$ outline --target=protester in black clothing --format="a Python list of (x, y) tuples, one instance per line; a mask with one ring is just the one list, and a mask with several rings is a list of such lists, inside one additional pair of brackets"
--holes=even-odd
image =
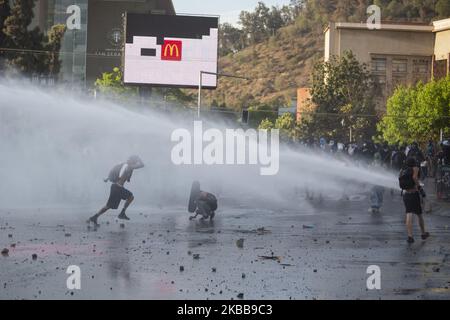
[(196, 181), (193, 184), (191, 192), (191, 197), (190, 202), (193, 202), (188, 205), (191, 206), (192, 204), (194, 210), (190, 211), (196, 213), (195, 215), (190, 217), (190, 221), (191, 220), (195, 219), (198, 215), (202, 215), (201, 220), (209, 219), (213, 220), (216, 211), (218, 207), (217, 202), (217, 198), (212, 194), (208, 192), (202, 191), (200, 189), (200, 183)]
[(408, 236), (407, 243), (414, 243), (413, 230), (413, 218), (415, 214), (418, 217), (423, 241), (429, 237), (429, 233), (425, 229), (425, 225), (423, 217), (422, 202), (422, 198), (425, 194), (421, 188), (419, 181), (419, 168), (415, 159), (409, 157), (406, 161), (406, 166), (401, 170), (399, 178), (400, 188), (404, 191), (403, 198), (406, 211), (406, 223)]
[(399, 172), (404, 165), (404, 163), (406, 160), (405, 149), (404, 147), (400, 147), (399, 149), (393, 151), (391, 161), (391, 168), (397, 172)]

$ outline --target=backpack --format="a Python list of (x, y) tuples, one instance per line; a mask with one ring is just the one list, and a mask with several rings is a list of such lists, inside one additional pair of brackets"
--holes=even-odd
[(113, 183), (117, 183), (119, 180), (120, 176), (120, 172), (122, 168), (125, 163), (121, 163), (113, 167), (109, 173), (108, 177), (105, 181), (105, 182), (109, 181)]
[(415, 184), (415, 182), (413, 178), (413, 169), (409, 167), (408, 167), (401, 170), (399, 176), (399, 183), (400, 189), (405, 190), (411, 189), (414, 188)]
[(207, 193), (207, 198), (206, 200), (212, 211), (218, 210), (217, 209), (217, 199), (213, 194), (209, 193)]

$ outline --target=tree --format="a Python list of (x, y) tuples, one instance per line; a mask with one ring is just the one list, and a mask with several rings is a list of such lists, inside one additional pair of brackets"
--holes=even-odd
[(66, 26), (62, 24), (59, 24), (52, 27), (49, 32), (48, 37), (47, 43), (44, 44), (44, 50), (48, 52), (47, 58), (45, 62), (45, 72), (50, 75), (54, 77), (58, 75), (60, 71), (61, 63), (59, 59), (59, 53), (65, 32), (66, 32)]
[[(8, 47), (6, 34), (5, 34), (3, 30), (4, 26), (4, 23), (6, 19), (10, 14), (10, 9), (9, 0), (0, 0), (0, 48), (4, 48)], [(3, 68), (4, 70), (3, 61), (3, 57), (5, 56), (5, 52), (0, 50), (0, 72)]]
[(10, 11), (10, 15), (5, 19), (4, 26), (4, 32), (8, 40), (11, 49), (21, 49), (25, 51), (8, 52), (6, 55), (10, 64), (14, 66), (18, 71), (24, 74), (32, 74), (42, 69), (42, 63), (41, 65), (38, 57), (39, 53), (30, 51), (31, 50), (42, 50), (43, 35), (35, 28), (34, 30), (28, 31), (28, 27), (33, 19), (34, 0), (16, 0)]
[(65, 31), (64, 25), (56, 25), (49, 31), (49, 35), (45, 36), (38, 27), (28, 30), (34, 16), (33, 11), (35, 0), (16, 0), (11, 8), (8, 16), (4, 21), (4, 26), (3, 31), (5, 39), (9, 48), (14, 50), (5, 53), (9, 65), (23, 75), (32, 75), (36, 74), (41, 75), (54, 75), (58, 73), (60, 68), (59, 52)]
[(380, 133), (379, 140), (389, 142), (387, 143), (394, 144), (407, 142), (411, 142), (415, 139), (409, 133), (407, 119), (409, 115), (409, 110), (412, 104), (416, 101), (417, 91), (415, 88), (398, 87), (393, 94), (388, 100), (387, 105), (387, 114), (382, 119), (377, 126)]
[(243, 34), (242, 30), (234, 27), (229, 23), (225, 23), (220, 25), (220, 36), (219, 55), (224, 56), (230, 53), (235, 53), (240, 50), (245, 46), (243, 39)]
[(265, 118), (259, 123), (258, 129), (267, 130), (274, 129), (278, 129), (280, 132), (280, 138), (285, 142), (293, 141), (297, 136), (297, 126), (294, 117), (291, 113), (286, 113), (276, 118), (274, 122), (270, 118)]
[(273, 36), (275, 35), (277, 30), (284, 26), (284, 22), (281, 10), (274, 6), (273, 6), (268, 14), (265, 27), (269, 36)]
[(361, 64), (351, 52), (347, 52), (341, 57), (333, 57), (327, 62), (319, 62), (314, 67), (312, 79), (312, 102), (316, 107), (315, 111), (306, 119), (306, 127), (308, 131), (308, 135), (317, 137), (322, 136), (337, 139), (343, 141), (348, 140), (348, 127), (344, 127), (343, 122), (346, 126), (351, 125), (356, 138), (361, 139), (370, 139), (375, 132), (375, 84), (366, 64)]
[(438, 0), (438, 2), (436, 4), (436, 11), (439, 15), (440, 17), (444, 18), (448, 18), (450, 15), (450, 1), (448, 0)]
[(432, 81), (426, 84), (419, 84), (414, 87), (399, 87), (389, 99), (387, 105), (387, 113), (378, 125), (381, 138), (390, 143), (410, 143), (414, 141), (425, 142), (430, 139), (434, 140), (438, 140), (440, 135), (440, 131), (443, 130), (445, 134), (450, 134), (450, 77), (436, 81)]
[(170, 88), (165, 90), (165, 95), (166, 101), (177, 103), (182, 105), (185, 106), (192, 104), (195, 99), (196, 98), (187, 93), (183, 90), (178, 88)]
[(101, 95), (115, 99), (123, 100), (132, 97), (137, 97), (138, 92), (136, 88), (125, 87), (122, 80), (123, 78), (123, 74), (119, 68), (115, 67), (112, 72), (103, 73), (101, 78), (97, 79), (95, 82), (95, 87)]
[(276, 119), (274, 127), (280, 130), (280, 136), (282, 140), (286, 142), (291, 141), (296, 137), (296, 122), (292, 114), (290, 113), (285, 113)]
[(9, 0), (0, 0), (0, 45), (4, 46), (3, 45), (6, 38), (6, 36), (3, 30), (5, 21), (10, 14), (10, 9)]

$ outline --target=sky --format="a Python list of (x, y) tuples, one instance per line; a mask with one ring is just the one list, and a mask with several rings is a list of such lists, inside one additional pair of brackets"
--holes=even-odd
[(281, 6), (285, 4), (289, 4), (290, 0), (217, 0), (172, 0), (177, 14), (195, 14), (216, 15), (220, 15), (220, 23), (228, 22), (236, 25), (238, 20), (239, 14), (242, 11), (252, 11), (256, 6), (259, 1), (264, 2), (269, 8), (273, 5), (277, 5)]

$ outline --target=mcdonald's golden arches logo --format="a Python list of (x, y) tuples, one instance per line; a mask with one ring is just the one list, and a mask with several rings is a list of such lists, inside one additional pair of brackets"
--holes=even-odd
[(162, 47), (161, 58), (163, 60), (181, 61), (182, 57), (182, 41), (172, 40), (164, 40), (164, 43)]

